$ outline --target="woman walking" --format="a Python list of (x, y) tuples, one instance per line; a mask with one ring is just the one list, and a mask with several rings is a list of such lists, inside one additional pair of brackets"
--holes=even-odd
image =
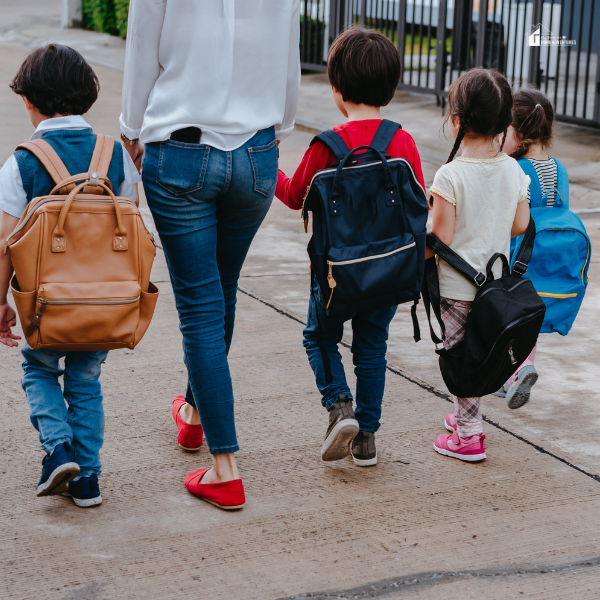
[(227, 357), (233, 333), (237, 283), (248, 249), (272, 202), (277, 179), (277, 143), (292, 132), (300, 77), (299, 46), (299, 0), (152, 0), (132, 0), (130, 5), (121, 120), (122, 138), (134, 160), (143, 156), (143, 185), (166, 256), (183, 336), (184, 360), (188, 370), (189, 383), (186, 397), (178, 396), (173, 403), (173, 415), (179, 430), (178, 443), (187, 450), (199, 450), (204, 431), (214, 466), (190, 472), (184, 482), (190, 492), (224, 509), (242, 508), (246, 499), (233, 454), (239, 449), (235, 429), (233, 392)]

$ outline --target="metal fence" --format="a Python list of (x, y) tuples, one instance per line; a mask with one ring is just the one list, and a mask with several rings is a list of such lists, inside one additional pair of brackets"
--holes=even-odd
[(330, 43), (339, 32), (356, 23), (380, 30), (397, 45), (404, 67), (400, 88), (435, 94), (439, 103), (444, 104), (449, 85), (468, 69), (475, 66), (494, 67), (503, 72), (515, 90), (532, 85), (540, 88), (553, 100), (558, 119), (600, 127), (600, 64), (598, 60), (600, 17), (600, 0), (302, 0), (300, 51), (303, 69), (325, 70), (327, 53)]

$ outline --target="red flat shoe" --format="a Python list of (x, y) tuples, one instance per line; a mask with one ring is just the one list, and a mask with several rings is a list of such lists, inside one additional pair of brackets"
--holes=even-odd
[(172, 411), (172, 415), (179, 431), (178, 438), (178, 444), (183, 450), (194, 452), (199, 450), (203, 442), (203, 430), (201, 425), (192, 425), (185, 422), (181, 417), (179, 413), (182, 406), (186, 404), (184, 395), (177, 395), (173, 401)]
[(243, 508), (245, 501), (245, 495), (242, 480), (238, 479), (226, 482), (218, 483), (210, 483), (202, 484), (201, 480), (208, 470), (202, 468), (195, 471), (190, 471), (185, 478), (185, 485), (189, 492), (202, 499), (224, 510), (234, 510)]

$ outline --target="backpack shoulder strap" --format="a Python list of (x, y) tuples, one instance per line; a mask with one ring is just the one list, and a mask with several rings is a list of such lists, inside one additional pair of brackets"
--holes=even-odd
[(518, 162), (524, 173), (530, 177), (530, 184), (529, 188), (530, 192), (530, 206), (533, 208), (541, 206), (542, 200), (542, 193), (538, 175), (532, 163), (527, 158), (522, 158), (518, 160)]
[(351, 151), (346, 144), (341, 136), (333, 130), (326, 130), (312, 139), (311, 144), (312, 145), (318, 140), (327, 146), (333, 153), (335, 156), (337, 162), (342, 159)]
[(533, 219), (530, 215), (529, 223), (516, 256), (513, 262), (512, 270), (512, 274), (519, 277), (523, 276), (527, 271), (529, 262), (532, 256), (536, 234), (536, 227)]
[(382, 152), (385, 152), (392, 141), (398, 130), (402, 128), (400, 124), (386, 119), (383, 119), (377, 130), (373, 139), (370, 145), (374, 148)]
[(486, 281), (486, 275), (479, 272), (475, 269), (459, 255), (432, 233), (428, 233), (426, 239), (426, 245), (430, 248), (440, 257), (445, 261), (455, 270), (473, 284), (480, 288)]
[(555, 158), (552, 158), (556, 164), (557, 168), (557, 190), (561, 200), (562, 200), (562, 208), (569, 209), (569, 181), (567, 171), (564, 165), (559, 161)]
[(38, 139), (18, 145), (16, 149), (23, 149), (27, 150), (37, 157), (52, 178), (56, 184), (61, 184), (64, 180), (69, 179), (71, 175), (58, 155), (49, 143), (42, 139)]
[(97, 134), (96, 137), (96, 142), (89, 168), (89, 172), (97, 172), (100, 179), (107, 179), (109, 169), (112, 158), (114, 147), (114, 137)]

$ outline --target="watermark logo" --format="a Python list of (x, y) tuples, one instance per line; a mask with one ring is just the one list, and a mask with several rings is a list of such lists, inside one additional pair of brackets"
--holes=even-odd
[(576, 40), (567, 39), (566, 36), (555, 35), (547, 28), (541, 24), (538, 24), (533, 26), (528, 36), (528, 45), (536, 47), (545, 46), (576, 46)]

